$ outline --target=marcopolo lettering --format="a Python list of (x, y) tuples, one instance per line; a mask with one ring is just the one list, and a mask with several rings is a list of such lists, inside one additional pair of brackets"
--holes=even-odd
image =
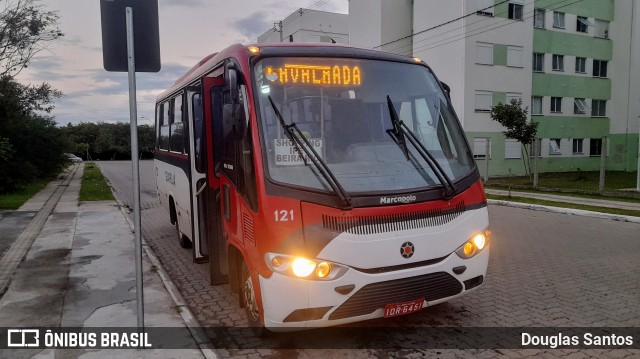
[(404, 203), (408, 203), (415, 202), (418, 198), (414, 195), (407, 195), (409, 196), (389, 197), (381, 197), (380, 200), (380, 204), (385, 204)]

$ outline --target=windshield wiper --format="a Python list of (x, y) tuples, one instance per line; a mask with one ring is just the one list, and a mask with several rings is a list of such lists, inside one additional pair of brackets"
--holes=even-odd
[(408, 161), (410, 160), (405, 138), (410, 142), (432, 170), (444, 188), (444, 197), (447, 199), (451, 198), (457, 192), (455, 185), (437, 161), (409, 128), (400, 120), (389, 95), (387, 95), (387, 101), (390, 117), (393, 127), (392, 129), (387, 129), (387, 132), (390, 136), (403, 152)]
[(292, 143), (298, 153), (303, 158), (304, 164), (308, 166), (305, 156), (314, 164), (338, 197), (342, 203), (342, 209), (347, 210), (352, 209), (352, 201), (350, 196), (342, 186), (321, 156), (319, 155), (294, 122), (287, 125), (282, 115), (276, 106), (272, 97), (268, 95), (269, 101), (281, 126), (285, 130), (285, 134)]

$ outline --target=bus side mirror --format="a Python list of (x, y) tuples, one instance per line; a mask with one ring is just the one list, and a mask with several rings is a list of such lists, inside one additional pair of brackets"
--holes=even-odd
[(449, 85), (443, 82), (441, 82), (442, 85), (446, 95), (450, 100), (451, 90), (451, 89)]
[(228, 66), (228, 81), (230, 93), (231, 101), (232, 104), (237, 104), (239, 101), (239, 92), (238, 81), (237, 70), (234, 68), (236, 67)]

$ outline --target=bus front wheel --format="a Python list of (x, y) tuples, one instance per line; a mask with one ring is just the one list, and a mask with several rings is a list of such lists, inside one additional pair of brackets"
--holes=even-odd
[(257, 335), (261, 337), (265, 336), (268, 332), (264, 326), (264, 324), (256, 298), (255, 287), (247, 266), (243, 261), (242, 267), (241, 284), (241, 289), (240, 294), (242, 299), (242, 303), (246, 313), (249, 323), (249, 325)]

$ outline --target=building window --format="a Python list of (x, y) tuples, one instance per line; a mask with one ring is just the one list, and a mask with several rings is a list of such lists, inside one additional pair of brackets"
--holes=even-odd
[(528, 146), (529, 148), (530, 158), (537, 157), (541, 157), (541, 153), (542, 153), (541, 149), (542, 147), (541, 143), (538, 139), (534, 139)]
[(494, 1), (492, 0), (477, 0), (477, 9), (476, 14), (480, 15), (489, 16), (493, 16), (493, 9)]
[(604, 60), (593, 60), (593, 76), (596, 77), (601, 77), (606, 78), (607, 76), (607, 66), (608, 62)]
[(551, 97), (551, 102), (550, 111), (554, 113), (561, 113), (562, 111), (561, 107), (562, 103), (562, 97)]
[(522, 61), (523, 47), (519, 46), (507, 46), (507, 66), (514, 67), (522, 67)]
[(595, 19), (595, 26), (594, 24), (595, 32), (595, 37), (607, 39), (609, 38), (609, 21)]
[(565, 27), (565, 14), (561, 12), (555, 12), (555, 10), (553, 14), (554, 16), (553, 28), (560, 28), (564, 29)]
[(577, 17), (576, 26), (576, 31), (579, 32), (584, 33), (588, 33), (588, 29), (589, 23), (587, 18), (585, 17), (579, 16)]
[(606, 100), (592, 100), (592, 108), (591, 115), (595, 117), (605, 117), (606, 115)]
[(531, 114), (534, 115), (542, 115), (543, 101), (543, 97), (541, 96), (534, 96), (532, 97), (532, 101)]
[(519, 4), (509, 3), (508, 10), (508, 18), (511, 19), (518, 20), (522, 20), (523, 18), (523, 5)]
[(487, 144), (489, 148), (489, 160), (491, 157), (491, 142), (490, 138), (474, 138), (474, 143), (473, 150), (474, 158), (486, 158), (487, 152)]
[(545, 27), (545, 10), (543, 9), (535, 9), (534, 12), (534, 27), (544, 29)]
[(561, 153), (561, 139), (557, 138), (553, 139), (552, 137), (549, 142), (549, 154), (552, 155), (560, 155)]
[(590, 143), (589, 154), (591, 156), (601, 156), (602, 154), (602, 139), (590, 139)]
[(476, 42), (476, 64), (484, 64), (493, 65), (493, 44), (488, 43), (484, 43)]
[(520, 159), (521, 157), (521, 145), (519, 141), (515, 139), (505, 139), (505, 159)]
[(554, 54), (552, 58), (552, 67), (553, 71), (564, 71), (564, 55), (558, 55)]
[(488, 112), (491, 110), (493, 98), (492, 100), (492, 92), (484, 91), (476, 91), (475, 96), (475, 110), (479, 112)]
[(583, 154), (583, 139), (573, 139), (573, 154)]
[(536, 72), (544, 72), (544, 53), (533, 53), (533, 71)]
[(520, 93), (506, 93), (506, 103), (510, 105), (513, 100), (517, 101), (521, 101), (522, 97), (522, 94)]
[(583, 98), (575, 98), (574, 101), (574, 114), (585, 114), (589, 110), (585, 99)]
[(582, 57), (576, 57), (575, 68), (575, 72), (578, 73), (586, 73), (586, 58)]

